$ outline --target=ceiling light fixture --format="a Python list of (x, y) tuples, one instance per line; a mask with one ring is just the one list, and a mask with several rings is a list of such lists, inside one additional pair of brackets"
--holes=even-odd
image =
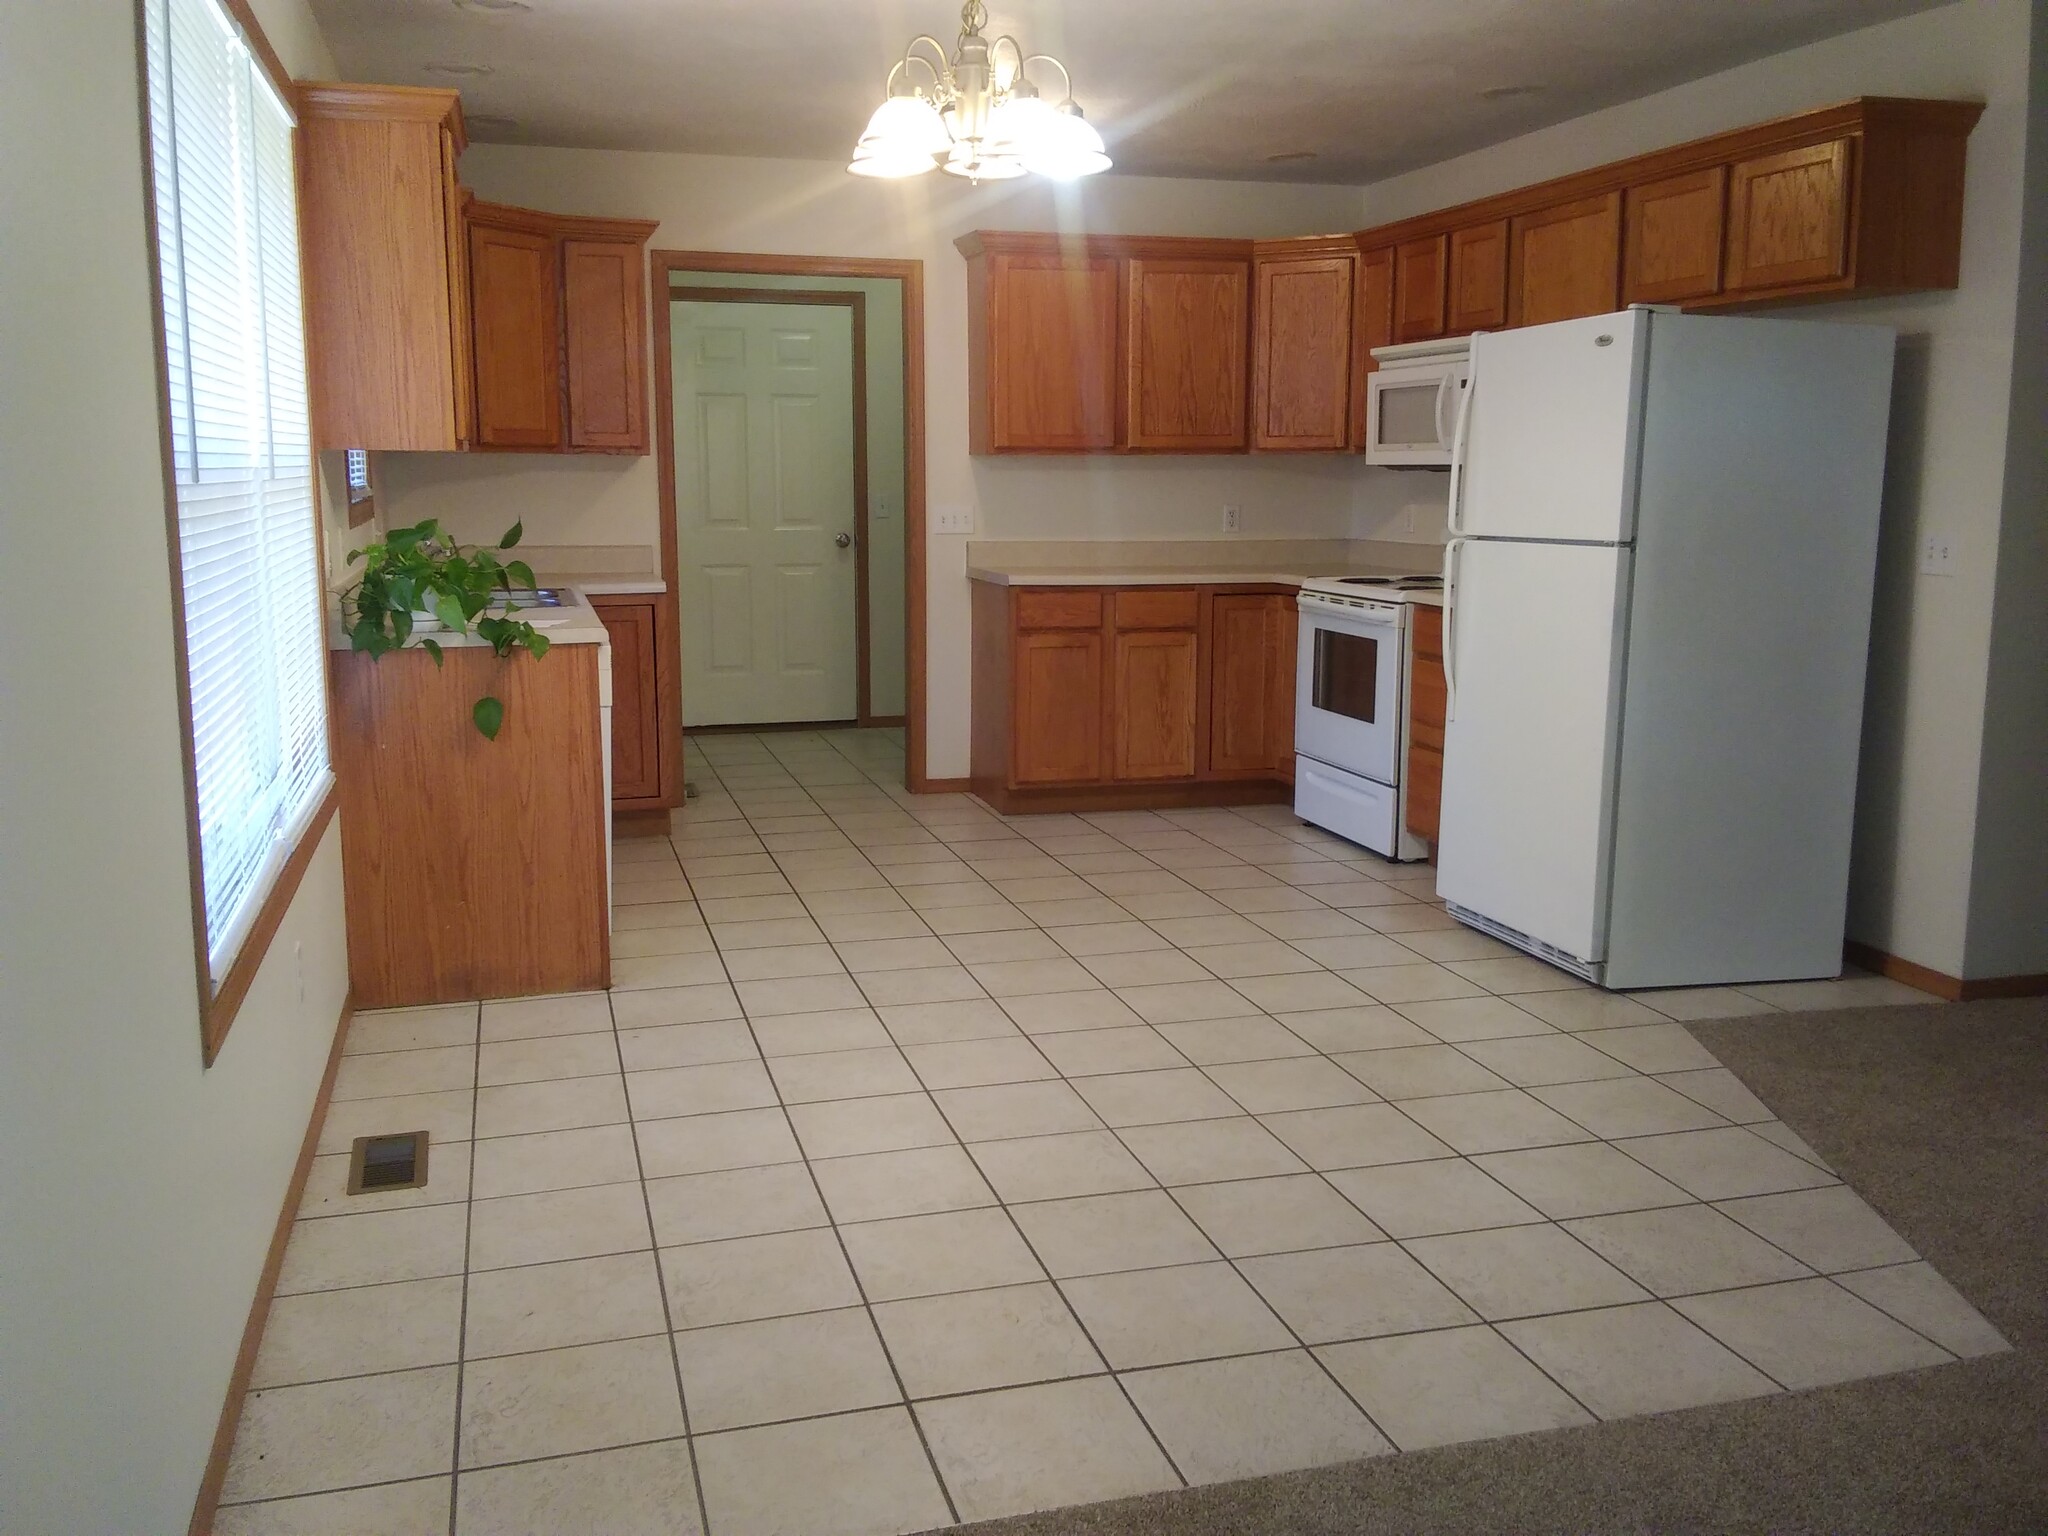
[[(974, 181), (1009, 179), (1029, 172), (1064, 181), (1106, 170), (1112, 165), (1102, 140), (1073, 100), (1067, 67), (1051, 55), (1027, 55), (1012, 36), (986, 37), (987, 11), (981, 0), (967, 0), (961, 11), (962, 29), (952, 57), (928, 34), (914, 38), (888, 76), (884, 99), (858, 141), (848, 170), (857, 175), (890, 179), (914, 176), (938, 168)], [(1043, 97), (1026, 71), (1039, 63), (1059, 69), (1064, 95), (1056, 106)], [(928, 87), (912, 81), (913, 66), (922, 67), (931, 77)], [(920, 44), (928, 47), (933, 58), (916, 52)], [(999, 57), (1006, 44), (1010, 58)]]

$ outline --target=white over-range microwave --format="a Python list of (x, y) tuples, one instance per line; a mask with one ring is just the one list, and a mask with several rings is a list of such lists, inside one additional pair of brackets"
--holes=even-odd
[(1452, 463), (1455, 437), (1469, 372), (1470, 337), (1460, 337), (1376, 348), (1372, 351), (1378, 367), (1368, 378), (1366, 458), (1369, 463), (1401, 467), (1447, 467)]

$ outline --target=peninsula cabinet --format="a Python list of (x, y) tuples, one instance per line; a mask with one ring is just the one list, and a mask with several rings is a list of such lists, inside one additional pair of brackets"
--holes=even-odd
[(1349, 238), (1338, 241), (1280, 241), (1256, 246), (1252, 267), (1253, 299), (1252, 447), (1260, 451), (1342, 450), (1355, 445), (1352, 406), (1359, 379), (1356, 312), (1360, 262)]
[[(597, 646), (560, 643), (542, 657), (497, 658), (487, 646), (448, 646), (440, 662), (415, 647), (377, 658), (340, 651), (331, 654), (333, 768), (339, 789), (349, 976), (358, 1006), (374, 1008), (601, 989), (609, 984), (609, 912)], [(489, 691), (505, 701), (504, 724), (496, 740), (485, 740), (470, 720), (475, 699)]]
[(1238, 804), (1287, 799), (1292, 763), (1293, 591), (1274, 588), (1186, 586), (1032, 588), (975, 581), (973, 590), (973, 784), (977, 793), (1004, 812)]

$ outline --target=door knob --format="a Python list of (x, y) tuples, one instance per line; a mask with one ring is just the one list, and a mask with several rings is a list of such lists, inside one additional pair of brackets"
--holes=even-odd
[(853, 542), (852, 535), (846, 532), (841, 532), (835, 536), (834, 542), (836, 546), (842, 549), (850, 547)]

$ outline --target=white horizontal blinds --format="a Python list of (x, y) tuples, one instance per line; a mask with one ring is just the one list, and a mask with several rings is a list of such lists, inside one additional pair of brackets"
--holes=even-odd
[(146, 0), (146, 41), (171, 425), (209, 952), (215, 980), (224, 974), (302, 826), (328, 785), (322, 624), (302, 320), (291, 119), (217, 0)]

